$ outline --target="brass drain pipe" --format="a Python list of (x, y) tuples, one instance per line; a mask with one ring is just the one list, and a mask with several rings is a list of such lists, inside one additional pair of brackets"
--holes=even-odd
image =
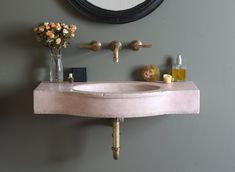
[(112, 144), (113, 158), (116, 160), (118, 160), (120, 156), (120, 122), (124, 121), (122, 120), (124, 119), (115, 118), (117, 119), (113, 119), (112, 124)]

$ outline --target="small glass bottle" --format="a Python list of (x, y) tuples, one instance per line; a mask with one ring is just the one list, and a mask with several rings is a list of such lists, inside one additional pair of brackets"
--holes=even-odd
[(73, 83), (74, 81), (73, 73), (69, 73), (68, 80), (69, 83)]
[(180, 55), (178, 55), (176, 61), (176, 65), (175, 63), (172, 67), (172, 76), (174, 81), (185, 81), (186, 77), (186, 64), (185, 66), (182, 62), (182, 56)]

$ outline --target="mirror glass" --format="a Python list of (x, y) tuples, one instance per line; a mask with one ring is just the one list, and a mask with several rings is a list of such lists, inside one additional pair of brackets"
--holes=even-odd
[(117, 11), (126, 10), (134, 7), (144, 2), (146, 0), (86, 0), (90, 3), (98, 7), (108, 10)]
[(140, 19), (148, 15), (160, 6), (160, 4), (165, 0), (67, 0), (77, 11), (81, 15), (97, 22), (101, 22), (113, 24), (120, 24), (132, 22)]

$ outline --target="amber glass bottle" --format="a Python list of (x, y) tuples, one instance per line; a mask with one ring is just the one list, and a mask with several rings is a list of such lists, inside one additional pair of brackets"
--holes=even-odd
[(172, 67), (172, 76), (175, 82), (176, 81), (185, 81), (186, 79), (186, 65), (182, 63), (182, 56), (180, 55), (178, 55), (176, 61), (176, 65), (175, 63)]

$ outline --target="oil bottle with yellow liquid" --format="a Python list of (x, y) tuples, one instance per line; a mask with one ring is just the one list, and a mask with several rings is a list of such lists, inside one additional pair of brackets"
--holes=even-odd
[(182, 63), (182, 56), (180, 55), (178, 55), (176, 61), (176, 65), (175, 63), (172, 67), (172, 76), (174, 81), (185, 81), (186, 79), (186, 65)]

